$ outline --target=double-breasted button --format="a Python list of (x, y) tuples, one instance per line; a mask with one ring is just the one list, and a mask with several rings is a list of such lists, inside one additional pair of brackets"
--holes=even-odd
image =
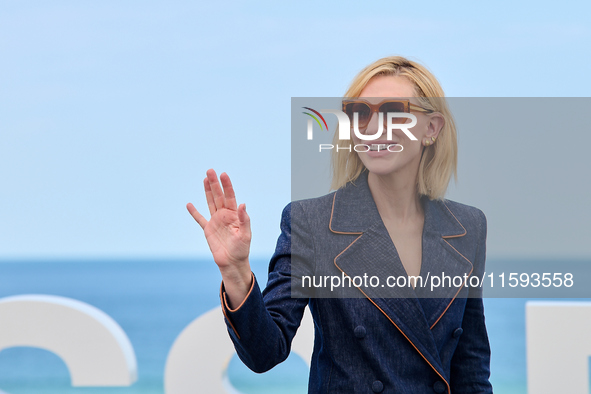
[(463, 332), (463, 330), (460, 326), (460, 328), (455, 329), (453, 332), (452, 336), (455, 338), (457, 338), (461, 336)]
[(444, 382), (440, 381), (436, 381), (433, 386), (433, 389), (435, 393), (441, 394), (445, 392), (446, 392), (446, 386)]
[(360, 339), (365, 337), (366, 335), (366, 330), (364, 326), (357, 326), (354, 330), (354, 334), (356, 338)]
[(377, 380), (372, 383), (372, 391), (376, 393), (379, 393), (383, 391), (384, 386), (382, 382), (378, 380)]

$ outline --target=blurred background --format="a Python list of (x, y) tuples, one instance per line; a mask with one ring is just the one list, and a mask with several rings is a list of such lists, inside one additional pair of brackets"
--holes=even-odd
[[(438, 78), (449, 97), (587, 97), (591, 89), (591, 79), (587, 76), (591, 42), (590, 3), (577, 2), (499, 2), (485, 4), (424, 1), (419, 3), (367, 2), (304, 2), (74, 1), (0, 1), (0, 297), (29, 293), (61, 295), (90, 303), (112, 316), (128, 334), (138, 358), (139, 379), (133, 386), (120, 388), (70, 388), (67, 367), (55, 355), (39, 349), (15, 348), (0, 351), (0, 389), (12, 393), (161, 393), (165, 358), (176, 336), (194, 319), (217, 305), (220, 278), (201, 231), (184, 207), (188, 201), (207, 213), (202, 182), (208, 167), (231, 175), (239, 202), (245, 202), (253, 223), (252, 260), (254, 273), (263, 280), (279, 231), (280, 213), (291, 197), (290, 97), (333, 97), (343, 95), (351, 79), (365, 66), (383, 56), (402, 55), (425, 64)], [(459, 182), (450, 188), (449, 198), (482, 208), (489, 220), (488, 262), (527, 259), (591, 261), (589, 187), (585, 155), (590, 138), (584, 130), (545, 129), (538, 126), (514, 137), (460, 129)], [(489, 299), (485, 303), (492, 350), (492, 380), (498, 393), (526, 393), (524, 299)], [(296, 355), (266, 375), (253, 375), (235, 357), (228, 366), (231, 383), (244, 393), (305, 392), (308, 368)], [(543, 124), (543, 119), (532, 119), (532, 124)]]

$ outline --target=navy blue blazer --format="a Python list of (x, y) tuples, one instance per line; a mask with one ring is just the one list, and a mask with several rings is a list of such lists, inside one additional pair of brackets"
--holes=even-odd
[[(370, 286), (354, 289), (362, 298), (292, 298), (292, 263), (296, 261), (311, 273), (324, 272), (344, 273), (352, 277), (363, 274), (376, 267), (376, 260), (391, 275), (406, 275), (398, 254), (377, 210), (367, 183), (367, 174), (362, 174), (356, 181), (337, 191), (319, 198), (293, 202), (284, 209), (281, 221), (281, 233), (270, 266), (267, 286), (262, 294), (254, 274), (252, 287), (243, 303), (233, 310), (228, 307), (222, 283), (221, 291), (222, 307), (230, 336), (242, 361), (255, 372), (267, 371), (287, 358), (292, 340), (308, 304), (314, 320), (315, 336), (309, 381), (309, 393), (493, 393), (489, 378), (490, 350), (485, 324), (481, 288), (466, 287), (441, 289), (434, 298), (427, 288), (400, 287), (392, 289), (389, 298), (373, 296)], [(423, 198), (422, 202), (425, 214), (423, 234), (421, 275), (483, 276), (485, 260), (486, 220), (483, 213), (475, 208), (447, 200), (441, 201)], [(298, 241), (297, 251), (291, 246), (296, 234)]]

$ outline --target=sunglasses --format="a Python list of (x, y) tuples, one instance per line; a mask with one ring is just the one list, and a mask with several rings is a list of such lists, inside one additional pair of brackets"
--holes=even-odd
[[(353, 99), (349, 100), (343, 100), (342, 105), (342, 110), (349, 118), (353, 126), (354, 114), (358, 112), (358, 125), (361, 129), (367, 126), (374, 112), (375, 113), (410, 113), (411, 110), (426, 113), (432, 113), (433, 111), (411, 103), (409, 100), (402, 100), (390, 99), (379, 102), (381, 103), (374, 104), (362, 99)], [(391, 122), (400, 124), (406, 122), (407, 118), (402, 117), (400, 118), (393, 118)], [(384, 117), (384, 124), (387, 121), (387, 117)]]

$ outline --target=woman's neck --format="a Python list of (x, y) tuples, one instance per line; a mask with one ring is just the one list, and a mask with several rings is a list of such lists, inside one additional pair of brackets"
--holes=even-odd
[(387, 220), (402, 223), (415, 220), (423, 217), (424, 212), (416, 188), (416, 176), (412, 177), (399, 176), (402, 174), (391, 174), (384, 176), (374, 174), (370, 172), (368, 175), (368, 184), (378, 210), (383, 220)]

